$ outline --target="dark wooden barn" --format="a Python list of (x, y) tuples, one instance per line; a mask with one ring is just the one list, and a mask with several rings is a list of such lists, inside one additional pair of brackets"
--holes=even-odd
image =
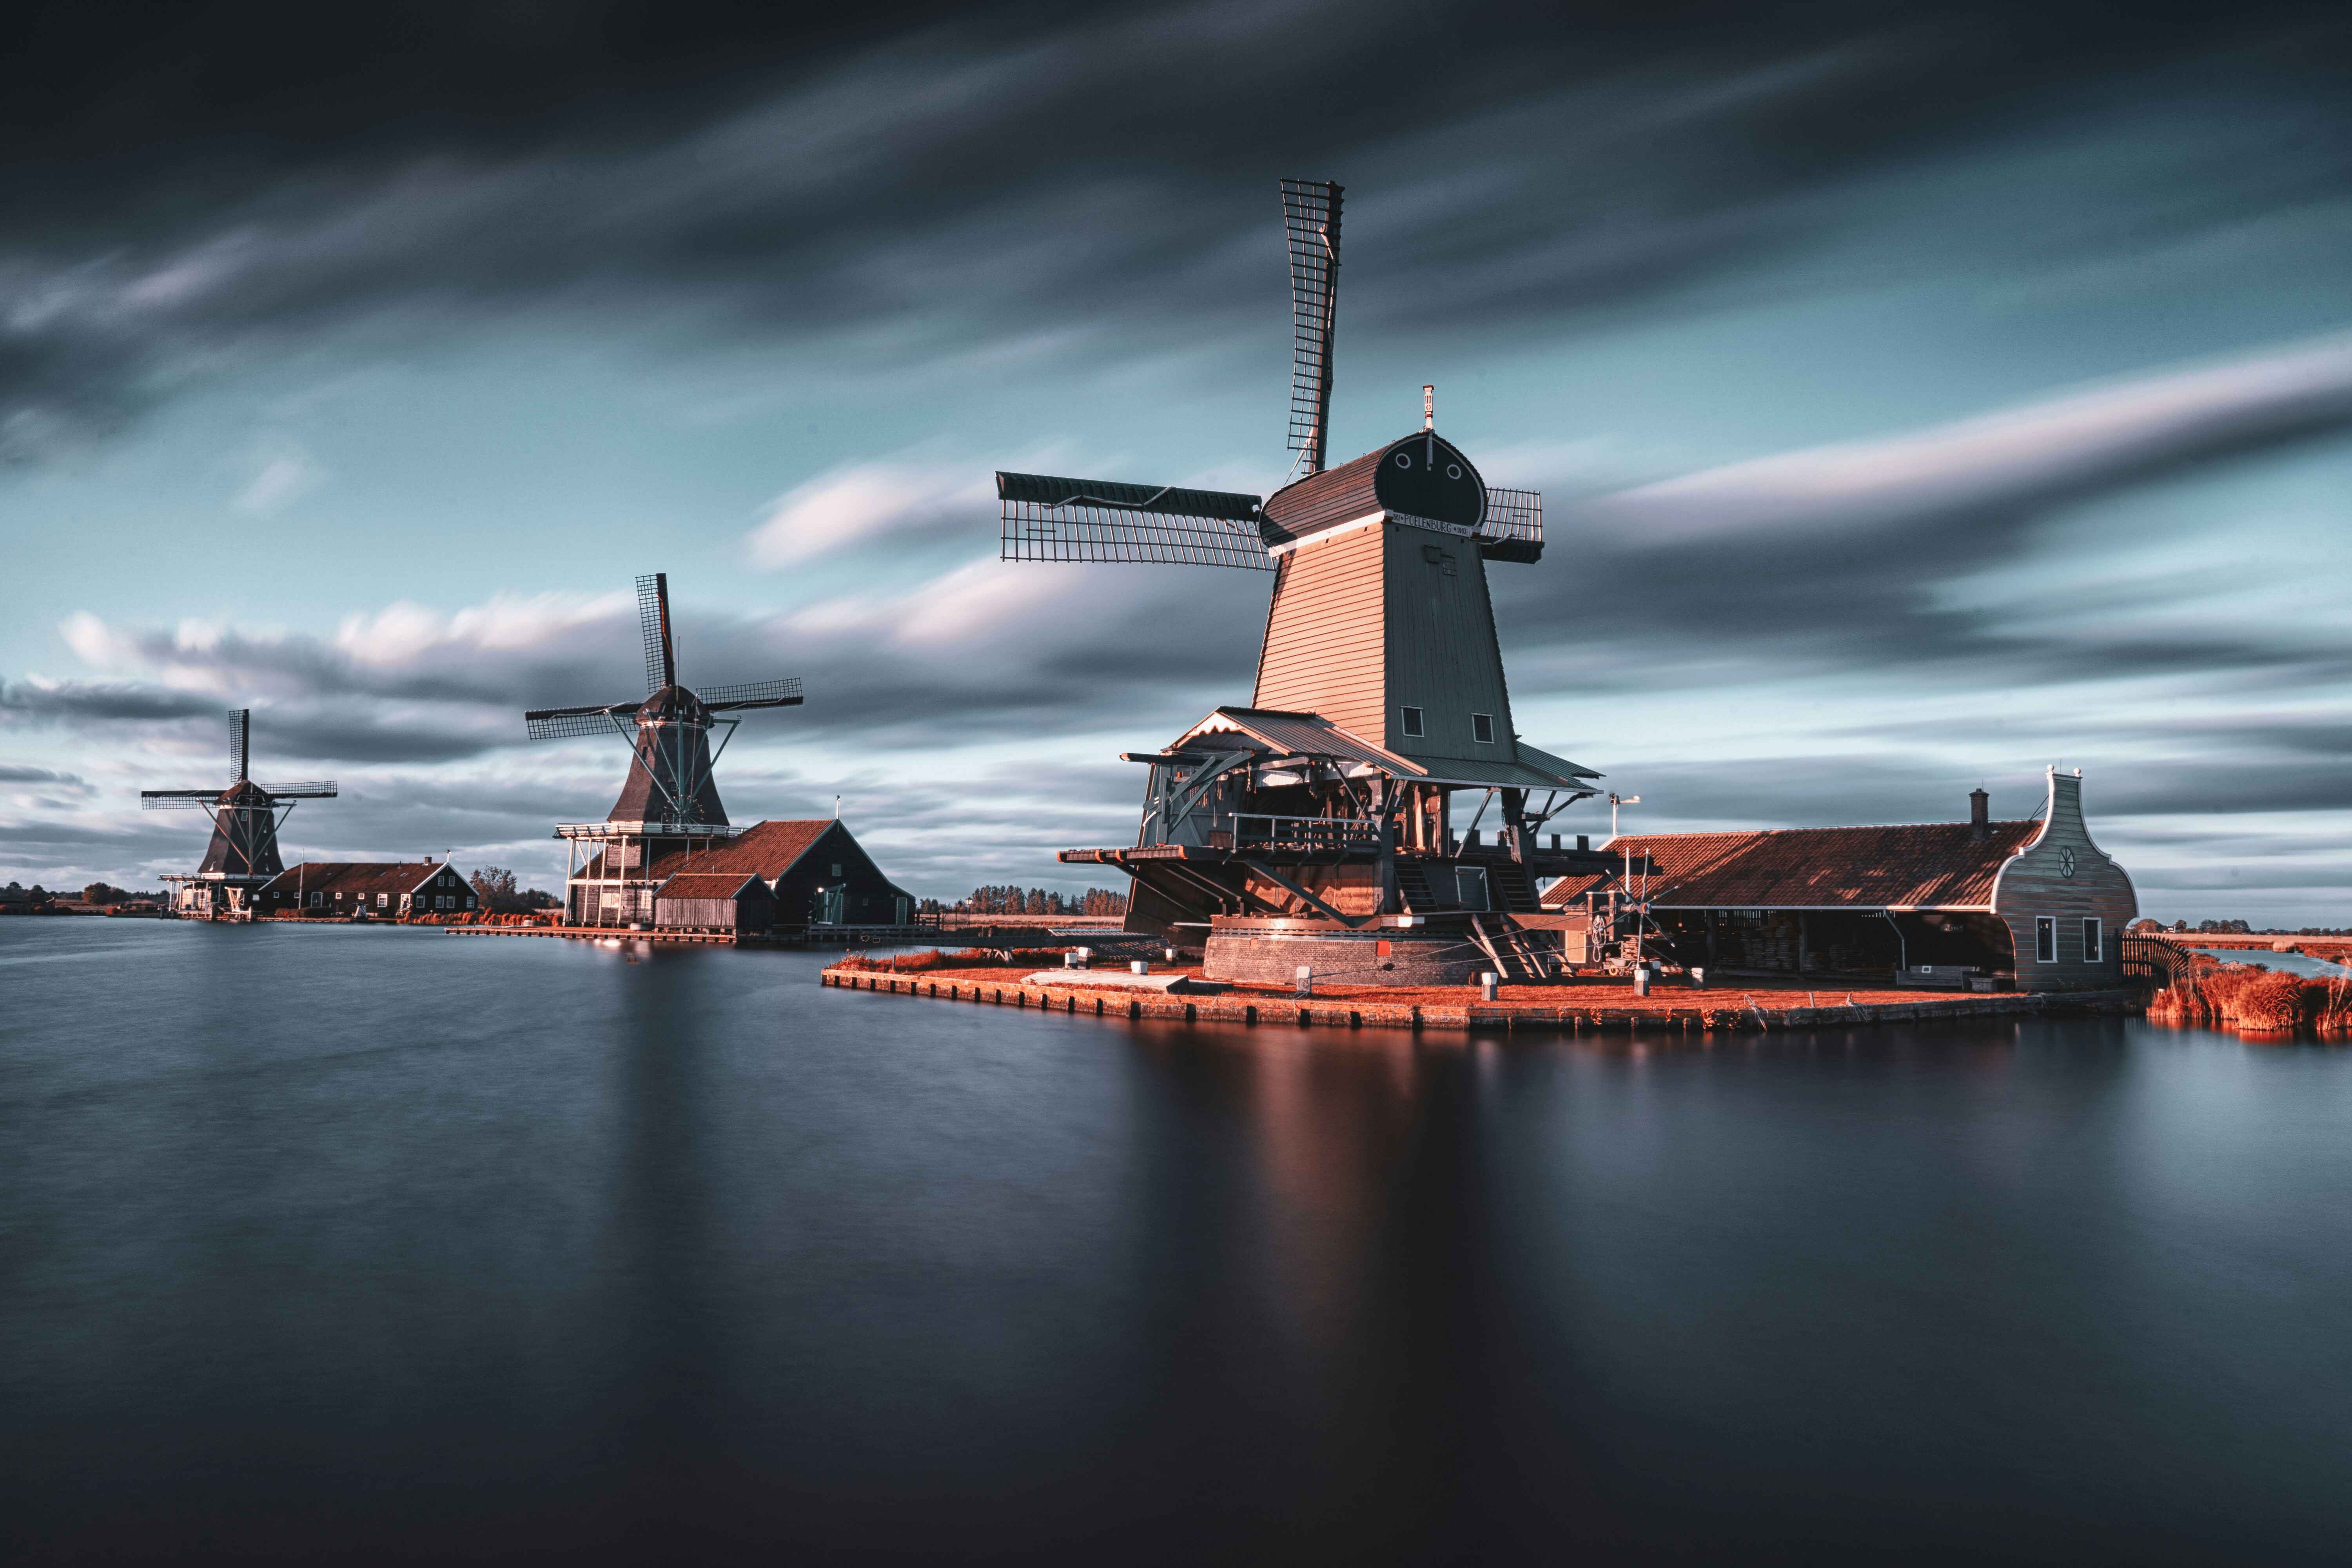
[(686, 871), (672, 875), (658, 886), (654, 898), (655, 924), (658, 929), (747, 934), (766, 933), (773, 924), (774, 898), (768, 883), (751, 872)]
[[(2038, 820), (1991, 822), (1984, 791), (1973, 792), (1971, 819), (1963, 823), (1703, 834), (1625, 836), (1609, 845), (1609, 852), (1648, 858), (1655, 868), (1643, 890), (1653, 931), (1644, 950), (1722, 973), (1896, 976), (1911, 984), (1956, 986), (1987, 983), (2033, 991), (2106, 988), (2122, 984), (2120, 937), (2138, 910), (2129, 876), (2091, 841), (2080, 807), (2081, 775), (2049, 772), (2046, 806)], [(1584, 876), (1554, 882), (1542, 895), (1547, 909), (1588, 910), (1614, 932), (1632, 919), (1612, 899), (1624, 885)]]
[(773, 894), (772, 925), (781, 931), (800, 932), (812, 927), (908, 924), (914, 902), (905, 890), (890, 881), (838, 819), (763, 821), (711, 847), (656, 861), (656, 875), (747, 875), (762, 879)]

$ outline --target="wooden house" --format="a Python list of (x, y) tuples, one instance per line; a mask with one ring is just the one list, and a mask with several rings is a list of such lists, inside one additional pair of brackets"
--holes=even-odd
[(1894, 976), (1909, 984), (1958, 987), (1979, 983), (2042, 991), (2107, 988), (2122, 984), (2120, 939), (2138, 908), (2128, 874), (2091, 840), (2081, 809), (2081, 774), (2052, 771), (2039, 820), (1992, 822), (1985, 791), (1972, 792), (1970, 821), (1949, 824), (1622, 837), (1606, 852), (1652, 863), (1647, 880), (1571, 876), (1544, 889), (1547, 909), (1590, 913), (1595, 943), (1641, 933), (1644, 950), (1721, 973)]
[(261, 889), (257, 900), (257, 912), (264, 916), (338, 917), (392, 920), (406, 915), (473, 911), (478, 909), (478, 898), (470, 885), (450, 865), (427, 860), (420, 862), (362, 863), (303, 862), (278, 874)]

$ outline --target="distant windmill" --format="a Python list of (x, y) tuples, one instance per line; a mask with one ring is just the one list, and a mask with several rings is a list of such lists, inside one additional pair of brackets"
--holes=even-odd
[[(1487, 486), (1465, 454), (1434, 431), (1433, 388), (1424, 387), (1423, 427), (1336, 468), (1327, 467), (1342, 198), (1338, 184), (1283, 180), (1295, 340), (1288, 437), (1299, 477), (1270, 496), (999, 471), (1001, 557), (1028, 562), (1144, 562), (1274, 570), (1276, 577), (1250, 708), (1221, 710), (1163, 752), (1128, 754), (1152, 766), (1141, 834), (1132, 848), (1065, 851), (1064, 860), (1120, 865), (1138, 879), (1129, 924), (1154, 928), (1296, 916), (1350, 932), (1366, 921), (1433, 910), (1465, 912), (1462, 946), (1508, 974), (1541, 970), (1478, 914), (1536, 911), (1531, 877), (1567, 870), (1576, 852), (1552, 852), (1538, 866), (1532, 832), (1565, 805), (1591, 795), (1597, 773), (1521, 742), (1513, 723), (1484, 563), (1535, 563), (1543, 547), (1540, 495)], [(1494, 876), (1469, 876), (1469, 840), (1455, 844), (1445, 826), (1451, 794), (1467, 787), (1501, 805)], [(1307, 834), (1280, 825), (1310, 818), (1332, 825)]]
[[(713, 781), (713, 766), (740, 721), (720, 716), (751, 710), (801, 705), (803, 696), (797, 678), (693, 690), (678, 682), (666, 573), (635, 579), (649, 695), (604, 704), (530, 710), (524, 715), (529, 737), (536, 741), (610, 732), (630, 742), (633, 754), (629, 773), (606, 823), (560, 826), (557, 836), (574, 841), (572, 923), (638, 920), (650, 916), (651, 888), (642, 880), (645, 868), (666, 849), (726, 835), (730, 828)], [(575, 863), (582, 845), (593, 846), (586, 876)], [(713, 728), (725, 730), (716, 752), (709, 742)], [(583, 887), (591, 907), (581, 908)]]
[(248, 896), (284, 869), (278, 844), (278, 832), (298, 800), (336, 796), (339, 789), (331, 780), (260, 785), (249, 780), (250, 709), (229, 712), (230, 750), (235, 779), (226, 790), (194, 789), (142, 791), (144, 809), (205, 809), (214, 813), (214, 831), (197, 872), (164, 879), (176, 886), (173, 902), (175, 912), (203, 918), (224, 916), (239, 919), (248, 914)]

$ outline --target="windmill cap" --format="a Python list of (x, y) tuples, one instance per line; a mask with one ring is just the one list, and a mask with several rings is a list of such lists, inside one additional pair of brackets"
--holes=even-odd
[(1474, 463), (1456, 447), (1433, 431), (1416, 431), (1341, 466), (1291, 484), (1265, 500), (1262, 531), (1270, 546), (1297, 540), (1377, 514), (1396, 513), (1473, 529), (1482, 522), (1486, 509), (1486, 488)]

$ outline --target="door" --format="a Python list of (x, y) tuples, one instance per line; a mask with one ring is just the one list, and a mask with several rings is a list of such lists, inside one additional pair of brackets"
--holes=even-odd
[(819, 923), (842, 924), (845, 900), (845, 888), (839, 885), (820, 889), (820, 904)]

